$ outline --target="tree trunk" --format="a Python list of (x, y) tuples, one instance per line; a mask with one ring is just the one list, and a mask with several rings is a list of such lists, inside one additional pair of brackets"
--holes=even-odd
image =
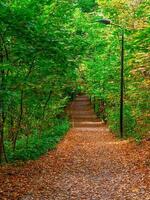
[(13, 146), (13, 150), (14, 152), (16, 147), (16, 143), (18, 136), (19, 132), (21, 128), (21, 124), (23, 116), (23, 97), (24, 93), (22, 88), (20, 95), (20, 113), (18, 121), (17, 131), (15, 137), (14, 136)]
[(51, 96), (52, 92), (50, 89), (48, 97), (45, 103), (43, 110), (43, 118), (44, 120), (46, 108)]
[(1, 93), (0, 108), (0, 163), (4, 162), (3, 161), (3, 160), (7, 162), (6, 153), (5, 155), (4, 140), (4, 128), (5, 118), (4, 103), (4, 99), (3, 94), (5, 89), (4, 85), (4, 81), (5, 73), (3, 69), (1, 72)]

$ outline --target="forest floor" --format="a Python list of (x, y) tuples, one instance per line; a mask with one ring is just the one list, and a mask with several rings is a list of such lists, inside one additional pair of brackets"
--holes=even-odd
[(80, 96), (72, 103), (70, 111), (73, 126), (67, 134), (63, 141), (59, 144), (57, 149), (49, 152), (36, 161), (29, 161), (25, 163), (19, 163), (12, 165), (2, 166), (0, 169), (0, 200), (65, 200), (150, 200), (150, 149), (149, 142), (143, 142), (139, 145), (131, 140), (119, 140), (110, 132), (106, 125), (98, 120), (93, 111), (87, 98), (83, 96)]

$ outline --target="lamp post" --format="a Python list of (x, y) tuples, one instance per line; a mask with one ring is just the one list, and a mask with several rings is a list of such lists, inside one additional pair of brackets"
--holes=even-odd
[(112, 21), (108, 19), (100, 19), (96, 21), (98, 22), (106, 25), (110, 25), (119, 26), (117, 27), (121, 28), (121, 62), (120, 77), (120, 136), (122, 139), (124, 135), (123, 124), (124, 121), (123, 120), (124, 104), (124, 30), (120, 25), (112, 23)]

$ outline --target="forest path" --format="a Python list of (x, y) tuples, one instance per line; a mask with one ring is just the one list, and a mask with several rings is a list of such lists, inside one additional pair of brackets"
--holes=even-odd
[[(13, 170), (12, 167), (8, 168), (5, 180), (0, 191), (4, 191), (0, 194), (5, 194), (2, 199), (14, 200), (18, 199), (23, 200), (80, 200), (150, 200), (149, 169), (149, 164), (148, 160), (149, 152), (149, 148), (148, 143), (143, 143), (140, 145), (136, 145), (135, 143), (128, 140), (121, 141), (111, 134), (106, 126), (98, 120), (92, 109), (89, 101), (86, 96), (78, 96), (71, 106), (70, 112), (73, 126), (68, 133), (63, 141), (58, 146), (57, 150), (52, 151), (42, 157), (36, 161), (30, 161), (24, 165), (16, 167)], [(10, 185), (12, 189), (7, 190)], [(9, 170), (11, 174), (8, 174)]]

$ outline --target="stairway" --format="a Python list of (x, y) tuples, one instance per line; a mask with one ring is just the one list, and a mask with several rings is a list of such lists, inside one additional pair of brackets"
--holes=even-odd
[(69, 112), (73, 128), (95, 128), (100, 127), (103, 123), (99, 121), (99, 120), (94, 112), (94, 111), (91, 105), (90, 101), (88, 97), (84, 95), (78, 95), (74, 101), (72, 103), (70, 107), (70, 111)]

